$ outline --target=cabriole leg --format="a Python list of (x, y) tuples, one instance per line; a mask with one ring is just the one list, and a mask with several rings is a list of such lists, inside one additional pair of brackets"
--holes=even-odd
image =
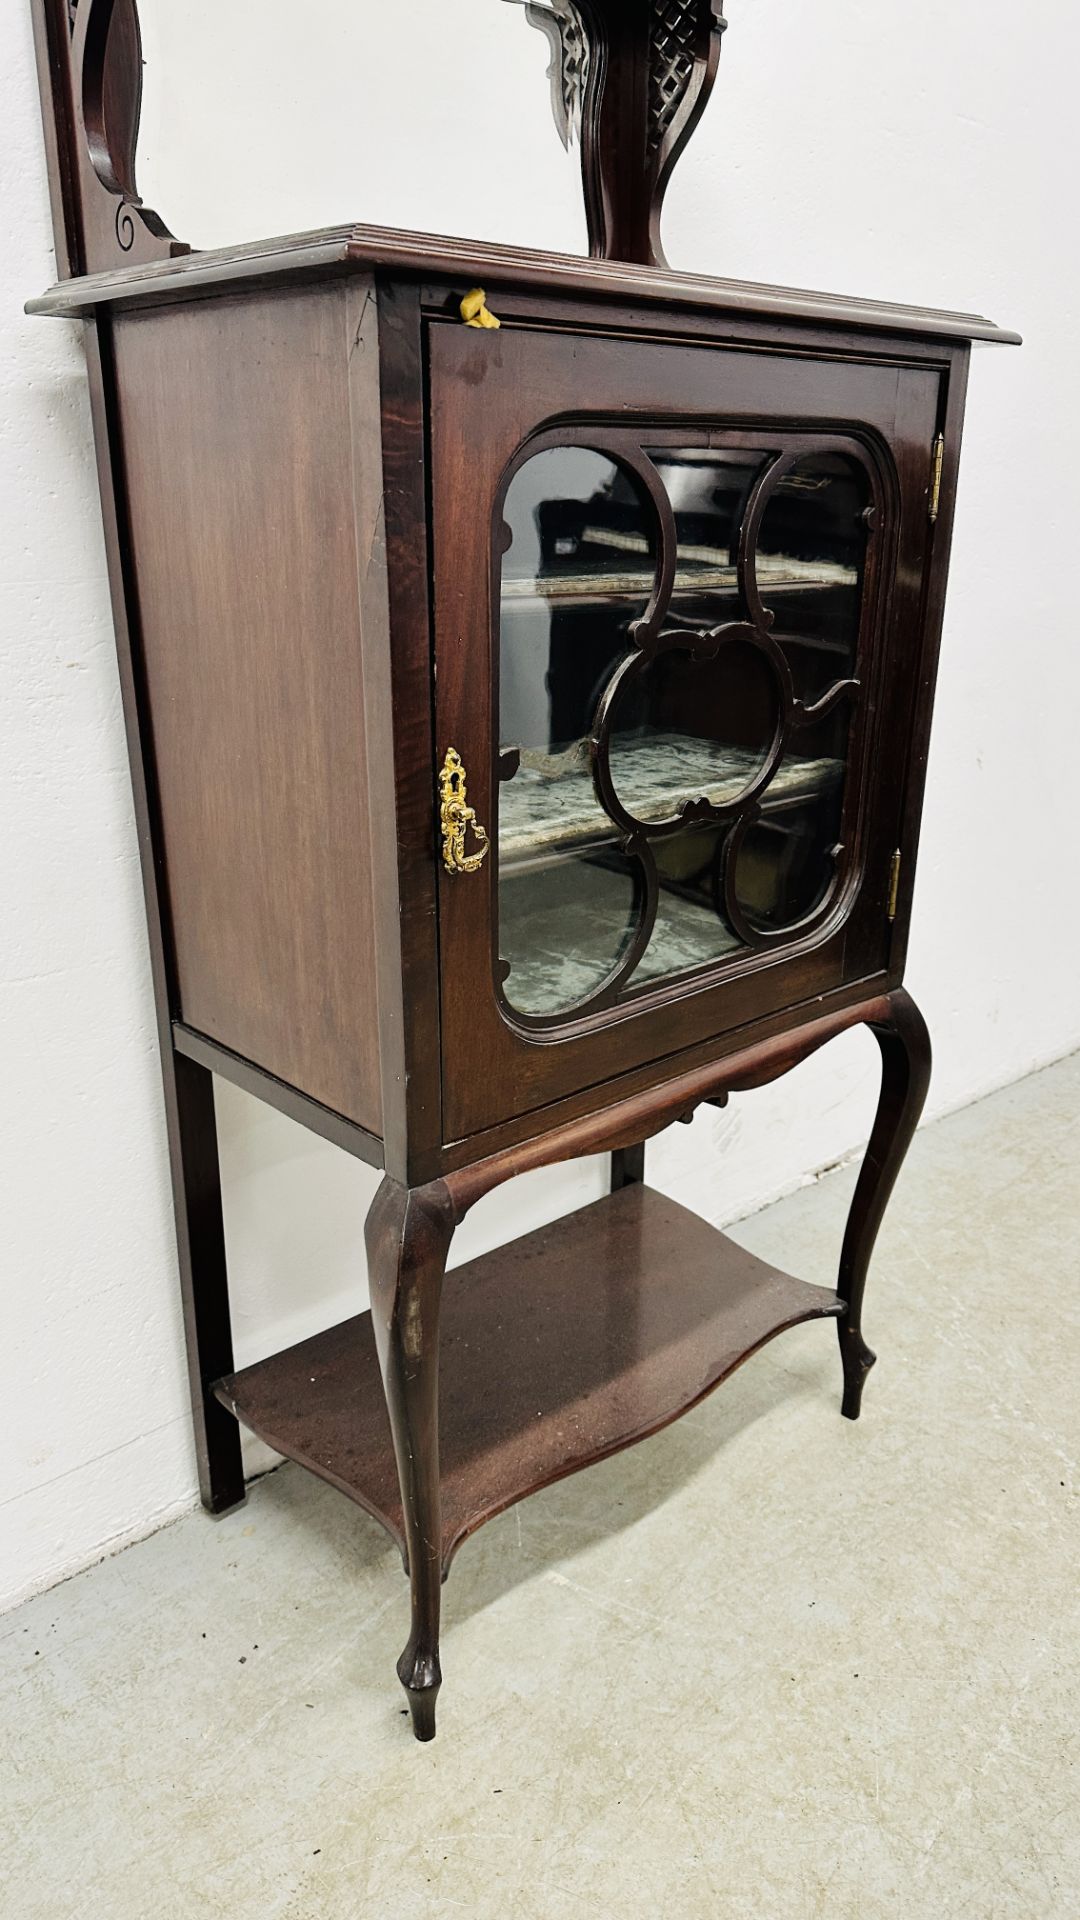
[(857, 1182), (844, 1237), (837, 1291), (847, 1304), (845, 1314), (837, 1322), (844, 1378), (842, 1414), (852, 1420), (859, 1418), (863, 1386), (876, 1357), (862, 1336), (862, 1306), (868, 1267), (883, 1216), (923, 1108), (930, 1077), (932, 1055), (928, 1031), (918, 1007), (904, 990), (891, 994), (889, 1019), (871, 1026), (882, 1055), (882, 1085), (873, 1129)]
[(411, 1635), (396, 1667), (409, 1702), (415, 1736), (424, 1742), (435, 1737), (435, 1703), (441, 1683), (439, 1645), (442, 1556), (438, 1415), (439, 1317), (443, 1276), (454, 1223), (448, 1194), (441, 1183), (409, 1191), (388, 1178), (383, 1180), (368, 1215), (366, 1234), (374, 1331), (395, 1450), (405, 1527), (412, 1607)]

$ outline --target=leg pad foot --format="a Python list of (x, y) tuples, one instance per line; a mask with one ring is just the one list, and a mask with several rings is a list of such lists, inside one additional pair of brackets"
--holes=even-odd
[(436, 1657), (415, 1655), (407, 1648), (398, 1663), (397, 1672), (409, 1703), (413, 1732), (417, 1740), (426, 1742), (434, 1739), (436, 1732), (436, 1703), (442, 1679), (439, 1663)]
[(841, 1355), (843, 1366), (843, 1393), (841, 1410), (843, 1417), (854, 1421), (860, 1417), (862, 1396), (866, 1379), (876, 1360), (876, 1355), (868, 1346), (857, 1331), (853, 1332), (840, 1326)]

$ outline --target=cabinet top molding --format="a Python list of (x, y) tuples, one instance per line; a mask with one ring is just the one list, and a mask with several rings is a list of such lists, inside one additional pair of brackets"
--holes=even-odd
[(96, 311), (120, 304), (128, 307), (222, 292), (259, 282), (299, 283), (337, 272), (383, 269), (418, 278), (455, 278), (462, 286), (511, 287), (717, 313), (760, 315), (894, 335), (1019, 344), (1020, 337), (981, 316), (682, 273), (613, 261), (603, 261), (449, 237), (354, 225), (130, 266), (60, 282), (26, 306), (29, 314), (89, 318)]

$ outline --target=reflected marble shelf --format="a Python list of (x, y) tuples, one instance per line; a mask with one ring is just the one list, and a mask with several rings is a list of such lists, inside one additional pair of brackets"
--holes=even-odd
[[(530, 882), (500, 888), (499, 954), (509, 969), (502, 989), (509, 1005), (525, 1016), (547, 1019), (567, 1015), (589, 999), (606, 980), (636, 925), (632, 890), (625, 872), (600, 860), (576, 863), (568, 884), (567, 868), (553, 865), (533, 871)], [(707, 896), (695, 896), (662, 883), (652, 937), (625, 990), (626, 999), (666, 981), (707, 969), (740, 950), (740, 943), (724, 924)]]
[[(584, 741), (561, 755), (545, 757), (548, 765), (561, 768), (551, 772), (528, 764), (525, 752), (516, 776), (499, 787), (499, 868), (504, 875), (551, 857), (609, 843), (618, 838), (617, 829), (597, 800)], [(723, 746), (681, 735), (665, 734), (611, 752), (612, 777), (623, 803), (645, 825), (672, 819), (692, 800), (703, 798), (719, 808), (739, 799), (761, 766), (761, 756), (749, 750)], [(843, 762), (834, 758), (801, 759), (791, 756), (782, 761), (760, 803), (765, 813), (796, 804), (833, 788), (843, 777)]]
[[(505, 572), (500, 589), (503, 606), (511, 609), (520, 605), (629, 598), (643, 604), (651, 597), (655, 575), (651, 567), (608, 572), (598, 568), (517, 577)], [(760, 592), (790, 594), (858, 586), (857, 570), (832, 562), (799, 560), (786, 556), (758, 555), (757, 574)], [(733, 595), (738, 592), (737, 570), (716, 550), (679, 547), (680, 559), (673, 586), (673, 597), (709, 593)], [(641, 553), (649, 551), (642, 542)]]

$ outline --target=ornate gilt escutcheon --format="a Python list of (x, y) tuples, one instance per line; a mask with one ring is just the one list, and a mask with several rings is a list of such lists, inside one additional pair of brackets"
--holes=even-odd
[[(474, 809), (467, 804), (466, 770), (457, 752), (452, 746), (447, 751), (439, 776), (443, 863), (449, 873), (471, 873), (479, 869), (489, 850), (489, 837), (485, 828), (478, 823)], [(470, 828), (478, 849), (469, 855), (465, 851), (467, 834)]]

